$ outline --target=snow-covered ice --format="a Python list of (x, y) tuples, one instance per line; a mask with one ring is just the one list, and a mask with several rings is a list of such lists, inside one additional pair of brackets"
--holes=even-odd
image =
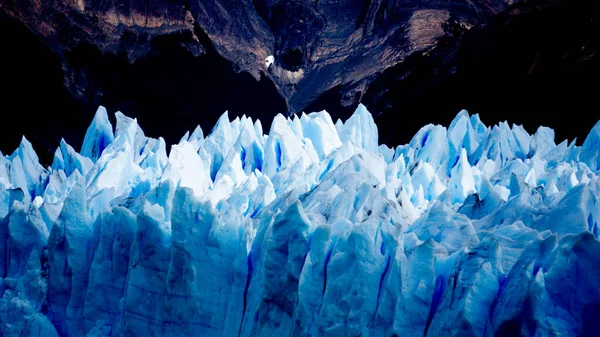
[(226, 112), (208, 135), (198, 126), (168, 151), (164, 139), (146, 137), (136, 120), (116, 112), (117, 126), (110, 125), (106, 109), (100, 106), (87, 132), (80, 153), (62, 140), (50, 168), (42, 165), (26, 137), (11, 155), (0, 155), (0, 336), (446, 336), (600, 336), (600, 228), (600, 121), (580, 147), (566, 141), (555, 145), (553, 130), (541, 126), (532, 136), (521, 126), (502, 123), (488, 128), (477, 116), (461, 110), (448, 128), (438, 125), (425, 125), (408, 144), (393, 148), (379, 144), (376, 123), (362, 104), (348, 121), (333, 121), (326, 111), (291, 117), (276, 116), (266, 136), (261, 123), (245, 116), (231, 120)]
[(265, 65), (267, 68), (275, 62), (274, 56), (273, 55), (269, 55), (266, 59), (265, 57)]

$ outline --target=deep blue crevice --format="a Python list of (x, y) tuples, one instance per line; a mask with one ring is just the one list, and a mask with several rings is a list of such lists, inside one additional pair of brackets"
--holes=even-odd
[(533, 277), (535, 277), (535, 276), (538, 272), (541, 267), (541, 265), (537, 259), (534, 263), (533, 272)]
[(446, 286), (446, 280), (444, 276), (440, 275), (436, 280), (436, 282), (431, 304), (423, 336), (426, 336), (429, 328), (433, 319), (433, 317), (436, 312), (438, 307), (441, 302)]
[[(247, 201), (246, 204), (247, 205), (245, 211), (244, 209), (243, 216), (246, 217), (247, 217), (249, 210), (250, 210), (249, 201)], [(253, 215), (256, 211), (256, 208), (253, 212)]]
[(282, 154), (281, 146), (279, 142), (276, 142), (275, 147), (275, 151), (276, 157), (277, 167), (280, 168), (282, 164), (281, 160)]
[(253, 151), (255, 168), (259, 170), (260, 171), (262, 171), (263, 157), (263, 153), (261, 148), (255, 143), (252, 144), (252, 149)]
[(427, 131), (424, 135), (421, 141), (421, 147), (424, 147), (428, 139), (429, 135), (429, 131)]
[(139, 156), (143, 155), (144, 149), (148, 143), (148, 142), (147, 138), (143, 145), (139, 148), (138, 153), (138, 155), (141, 155)]
[(241, 150), (240, 155), (240, 157), (242, 164), (243, 169), (246, 165), (246, 149), (242, 147)]
[(457, 156), (456, 156), (453, 163), (451, 167), (451, 169), (455, 167), (459, 161), (460, 157), (460, 155), (459, 155)]
[(263, 207), (263, 206), (262, 202), (258, 204), (255, 209), (250, 216), (250, 218), (254, 218), (260, 211)]
[(391, 255), (388, 255), (384, 269), (384, 270), (380, 278), (380, 280), (378, 290), (377, 300), (375, 310), (374, 310), (371, 322), (373, 322), (379, 309), (384, 283), (389, 272), (391, 263)]
[(238, 332), (238, 336), (240, 336), (242, 331), (243, 324), (247, 308), (248, 292), (252, 276), (253, 270), (253, 265), (252, 261), (253, 255), (252, 251), (248, 254), (247, 261), (247, 267), (248, 269), (247, 278), (244, 291), (243, 298), (242, 316), (240, 322), (239, 330)]
[(452, 295), (450, 303), (450, 308), (452, 308), (452, 304), (454, 303), (455, 299), (455, 293), (458, 280), (458, 272), (455, 272), (453, 278), (453, 284)]
[(111, 142), (105, 133), (101, 133), (98, 145), (98, 149), (99, 153), (95, 154), (99, 157), (102, 152), (111, 144)]
[(211, 167), (211, 171), (210, 176), (211, 174), (211, 180), (214, 182), (217, 174), (220, 168), (222, 162), (222, 158), (218, 157), (221, 156), (217, 153), (214, 153), (213, 156), (213, 161)]
[(319, 177), (319, 181), (321, 181), (324, 177), (331, 169), (333, 165), (334, 160), (330, 160), (327, 166), (323, 172)]
[(323, 286), (321, 300), (318, 311), (319, 314), (321, 310), (323, 305), (323, 300), (324, 298), (327, 285), (327, 270), (328, 266), (332, 253), (334, 247), (337, 240), (337, 238), (333, 237), (331, 242), (327, 250), (326, 255), (324, 260), (323, 273)]

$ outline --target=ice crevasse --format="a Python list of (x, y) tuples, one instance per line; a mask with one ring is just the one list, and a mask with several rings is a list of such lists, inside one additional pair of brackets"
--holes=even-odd
[(425, 125), (408, 144), (392, 148), (378, 144), (377, 128), (368, 110), (361, 104), (349, 120), (333, 122), (326, 111), (288, 118), (275, 116), (268, 135), (264, 135), (261, 123), (246, 117), (229, 120), (226, 112), (206, 137), (199, 126), (168, 151), (164, 139), (146, 137), (136, 121), (117, 111), (114, 129), (103, 106), (99, 108), (88, 130), (80, 152), (62, 141), (50, 167), (43, 167), (30, 143), (24, 138), (13, 154), (0, 156), (0, 336), (514, 336), (600, 336), (600, 294), (600, 204), (600, 122), (593, 129), (580, 147), (566, 141), (556, 145), (552, 129), (541, 127), (531, 136), (521, 126), (504, 123), (489, 127), (463, 109), (448, 126)]

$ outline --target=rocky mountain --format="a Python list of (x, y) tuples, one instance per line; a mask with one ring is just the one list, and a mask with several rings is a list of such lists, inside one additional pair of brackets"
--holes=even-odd
[[(102, 54), (125, 54), (129, 62), (141, 61), (152, 51), (157, 38), (172, 34), (177, 35), (185, 49), (195, 56), (206, 54), (206, 49), (213, 46), (219, 54), (259, 80), (263, 76), (269, 77), (285, 100), (290, 112), (299, 112), (310, 102), (334, 86), (353, 86), (354, 90), (346, 95), (345, 102), (354, 103), (361, 95), (372, 76), (401, 61), (410, 55), (433, 47), (439, 38), (449, 34), (454, 27), (469, 28), (505, 8), (511, 0), (445, 1), (366, 1), (362, 0), (340, 1), (311, 1), (227, 0), (174, 2), (170, 1), (57, 1), (41, 2), (33, 0), (9, 2), (2, 8), (6, 13), (24, 22), (28, 28), (43, 38), (55, 52), (62, 56), (61, 60), (67, 72), (67, 86), (75, 95), (85, 95), (84, 82), (78, 79), (77, 62), (64, 53), (87, 43), (97, 47)], [(265, 60), (271, 55), (275, 61), (271, 64)], [(204, 34), (211, 42), (201, 41)]]
[[(123, 110), (132, 116), (168, 114), (171, 120), (167, 134), (164, 119), (144, 118), (149, 135), (165, 135), (167, 142), (175, 142), (185, 129), (197, 122), (208, 129), (226, 109), (233, 115), (249, 114), (258, 118), (269, 118), (280, 112), (295, 113), (326, 109), (336, 117), (347, 117), (361, 101), (383, 122), (380, 133), (385, 142), (405, 142), (424, 121), (423, 112), (440, 111), (437, 115), (428, 114), (428, 121), (449, 122), (459, 109), (472, 107), (481, 113), (518, 106), (538, 114), (548, 107), (558, 107), (556, 93), (568, 87), (561, 102), (571, 101), (580, 92), (579, 87), (562, 81), (566, 76), (573, 81), (598, 78), (598, 29), (598, 2), (590, 0), (564, 1), (525, 0), (513, 4), (511, 0), (441, 1), (420, 0), (276, 1), (267, 0), (147, 1), (75, 1), (0, 0), (2, 28), (0, 43), (6, 46), (12, 61), (2, 66), (5, 74), (17, 84), (3, 93), (10, 102), (3, 106), (27, 112), (45, 109), (54, 113), (37, 118), (28, 136), (34, 144), (52, 153), (63, 134), (73, 144), (80, 143), (86, 121), (100, 103), (110, 110)], [(598, 91), (597, 79), (582, 96), (581, 104), (591, 101), (588, 94)], [(33, 87), (37, 95), (47, 96), (44, 105), (30, 98)], [(13, 149), (20, 139), (16, 137), (2, 146)], [(573, 137), (552, 124), (559, 135)], [(512, 120), (536, 127), (521, 117)], [(28, 113), (16, 117), (30, 122)], [(29, 72), (37, 80), (31, 81), (23, 72)], [(561, 74), (552, 82), (556, 68)], [(58, 82), (59, 88), (47, 89)], [(29, 69), (42, 64), (37, 71)]]
[[(425, 123), (447, 123), (459, 109), (482, 113), (484, 119), (495, 122), (508, 121), (523, 125), (532, 133), (542, 124), (555, 129), (557, 140), (578, 138), (578, 143), (582, 143), (589, 128), (581, 128), (582, 124), (592, 125), (600, 116), (597, 95), (600, 89), (600, 34), (599, 1), (526, 0), (512, 5), (504, 11), (458, 36), (448, 35), (440, 38), (434, 51), (414, 54), (405, 61), (389, 68), (371, 84), (362, 99), (367, 106), (380, 114), (379, 124), (384, 129), (380, 132), (388, 143), (408, 142), (407, 137), (393, 132), (394, 116), (402, 113), (412, 117), (403, 120), (404, 127), (410, 131)], [(428, 111), (437, 111), (432, 114), (422, 114)]]

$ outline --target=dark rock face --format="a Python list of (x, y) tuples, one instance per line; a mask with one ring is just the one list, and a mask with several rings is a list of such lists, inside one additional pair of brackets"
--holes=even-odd
[[(144, 26), (156, 21), (143, 19), (137, 14), (106, 14), (110, 20), (138, 20), (135, 24), (119, 23), (112, 27), (111, 34), (105, 32), (106, 22), (100, 24), (97, 13), (78, 14), (74, 8), (63, 8), (64, 4), (47, 3), (49, 7), (39, 13), (29, 12), (29, 4), (19, 2), (2, 4), (0, 39), (6, 47), (7, 62), (1, 65), (3, 77), (12, 84), (2, 94), (1, 108), (16, 126), (5, 130), (0, 148), (5, 154), (17, 147), (23, 134), (30, 139), (44, 164), (49, 164), (62, 135), (77, 147), (81, 142), (86, 128), (99, 104), (106, 106), (111, 112), (121, 110), (138, 119), (149, 135), (158, 136), (162, 134), (168, 143), (177, 142), (185, 132), (199, 123), (207, 133), (224, 111), (229, 110), (231, 118), (245, 114), (267, 120), (277, 113), (286, 111), (286, 105), (272, 82), (261, 73), (257, 78), (221, 56), (214, 47), (210, 39), (197, 24), (168, 26), (174, 19), (165, 23), (168, 27), (148, 28)], [(35, 19), (19, 19), (17, 15), (39, 15), (48, 22), (42, 25)], [(49, 33), (42, 29), (48, 25), (61, 28)], [(7, 16), (10, 9), (17, 19)], [(24, 28), (23, 23), (36, 25)], [(48, 36), (39, 35), (38, 28)], [(14, 11), (22, 7), (22, 12)], [(68, 12), (63, 14), (58, 8)]]
[[(273, 0), (131, 1), (81, 0), (55, 1), (23, 0), (0, 0), (0, 20), (10, 31), (20, 31), (18, 39), (6, 31), (0, 33), (2, 44), (13, 43), (7, 50), (15, 62), (3, 66), (3, 71), (18, 77), (32, 64), (48, 63), (34, 75), (48, 87), (59, 82), (65, 85), (44, 100), (30, 101), (24, 96), (15, 101), (26, 111), (49, 109), (55, 113), (42, 117), (27, 135), (38, 149), (51, 153), (63, 134), (72, 145), (80, 143), (84, 127), (100, 103), (112, 111), (119, 109), (138, 119), (150, 136), (166, 135), (167, 143), (175, 142), (191, 125), (200, 124), (206, 131), (226, 109), (232, 116), (249, 115), (267, 120), (275, 114), (326, 109), (336, 117), (345, 117), (361, 101), (376, 115), (383, 141), (393, 144), (408, 141), (403, 135), (412, 135), (423, 122), (447, 123), (462, 108), (481, 113), (509, 110), (536, 112), (534, 125), (545, 124), (556, 128), (559, 136), (564, 137), (559, 126), (539, 119), (539, 113), (554, 111), (575, 98), (581, 106), (593, 101), (586, 95), (599, 91), (598, 81), (587, 87), (569, 83), (598, 77), (598, 33), (597, 1), (531, 0), (513, 4), (512, 0), (437, 1), (425, 0), (301, 0), (289, 1)], [(30, 91), (27, 83), (20, 83), (6, 97)], [(20, 137), (15, 136), (13, 142), (1, 144), (3, 151), (13, 150)], [(508, 116), (502, 118), (527, 124), (528, 120)], [(56, 123), (54, 131), (45, 130), (50, 123)], [(265, 62), (272, 54), (275, 63)], [(166, 113), (167, 119), (155, 117)], [(555, 66), (560, 72), (554, 77)]]
[[(449, 123), (458, 110), (465, 109), (472, 113), (481, 113), (486, 123), (495, 123), (506, 120), (518, 124), (523, 124), (530, 133), (542, 125), (556, 129), (556, 141), (578, 137), (579, 144), (600, 117), (597, 96), (600, 88), (600, 2), (593, 0), (565, 1), (561, 0), (525, 0), (514, 5), (460, 35), (450, 33), (439, 40), (434, 51), (413, 54), (403, 62), (389, 68), (371, 84), (362, 99), (371, 111), (379, 112), (378, 125), (384, 141), (394, 144), (409, 142), (405, 135), (415, 131), (424, 123)], [(411, 116), (403, 119), (402, 132), (396, 132), (398, 115)], [(448, 25), (447, 31), (460, 30), (456, 25)]]
[(428, 1), (367, 1), (361, 0), (339, 1), (300, 1), (296, 2), (255, 0), (255, 8), (272, 30), (275, 40), (272, 53), (276, 61), (269, 73), (285, 98), (290, 112), (299, 112), (325, 92), (337, 86), (344, 87), (344, 95), (340, 102), (344, 107), (357, 104), (373, 78), (383, 70), (402, 61), (411, 54), (430, 49), (436, 44), (438, 39), (446, 34), (444, 27), (449, 21), (458, 22), (465, 27), (470, 27), (504, 8), (508, 4), (503, 1), (448, 2)]
[[(207, 34), (218, 53), (258, 79), (264, 74), (272, 80), (286, 101), (290, 112), (298, 112), (324, 92), (337, 85), (361, 88), (368, 84), (371, 76), (397, 63), (413, 53), (433, 47), (439, 38), (447, 34), (445, 27), (450, 21), (463, 27), (470, 27), (505, 8), (511, 0), (451, 1), (447, 2), (412, 0), (404, 1), (376, 0), (372, 1), (358, 0), (341, 1), (220, 0), (175, 2), (158, 0), (121, 2), (92, 0), (75, 0), (64, 2), (40, 2), (33, 0), (9, 2), (2, 8), (6, 13), (21, 20), (33, 31), (42, 36), (58, 54), (84, 43), (94, 45), (104, 54), (126, 55), (130, 62), (144, 57), (153, 50), (153, 39), (175, 33), (186, 37), (180, 42), (194, 57), (204, 54), (207, 46), (199, 38), (198, 29)], [(78, 96), (84, 95), (80, 80), (73, 78), (75, 70), (71, 61), (63, 58), (68, 80), (67, 87)], [(265, 58), (271, 54), (276, 58), (271, 70), (265, 63)], [(349, 98), (347, 103), (355, 103), (360, 94)]]

